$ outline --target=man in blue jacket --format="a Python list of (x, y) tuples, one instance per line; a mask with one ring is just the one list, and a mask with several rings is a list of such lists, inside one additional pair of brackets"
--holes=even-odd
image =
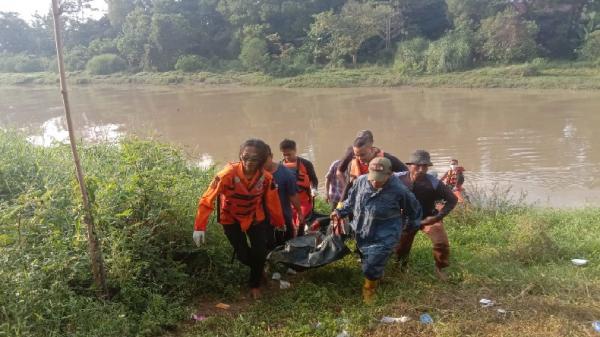
[(421, 208), (414, 196), (392, 173), (392, 165), (390, 159), (383, 157), (376, 157), (369, 162), (368, 174), (360, 176), (352, 186), (342, 207), (333, 211), (331, 215), (334, 224), (339, 224), (341, 219), (353, 213), (353, 219), (350, 225), (356, 234), (357, 246), (362, 256), (362, 270), (365, 277), (365, 282), (363, 288), (363, 299), (365, 303), (372, 303), (378, 283), (382, 276), (387, 260), (398, 240), (405, 224), (402, 218), (406, 218), (406, 226), (413, 228), (420, 228)]

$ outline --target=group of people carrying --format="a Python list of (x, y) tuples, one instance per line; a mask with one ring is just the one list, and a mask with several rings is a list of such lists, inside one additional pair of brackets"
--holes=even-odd
[[(449, 264), (449, 241), (443, 225), (443, 219), (456, 205), (463, 180), (463, 169), (455, 165), (443, 176), (445, 183), (428, 173), (431, 162), (429, 153), (423, 150), (414, 151), (406, 165), (396, 157), (374, 146), (373, 134), (365, 129), (359, 133), (342, 158), (331, 165), (326, 177), (326, 199), (333, 209), (330, 215), (334, 233), (343, 233), (344, 223), (348, 223), (356, 240), (364, 275), (363, 300), (368, 303), (373, 300), (378, 283), (382, 277), (386, 262), (394, 250), (401, 268), (405, 271), (413, 241), (417, 231), (422, 231), (432, 240), (436, 274), (441, 281), (448, 279), (444, 270)], [(296, 236), (304, 235), (306, 221), (313, 211), (318, 184), (318, 179), (312, 163), (297, 155), (295, 142), (286, 138), (279, 144), (283, 159), (280, 163), (275, 162), (270, 148), (263, 140), (249, 139), (240, 146), (239, 162), (230, 163), (218, 173), (200, 199), (194, 227), (193, 239), (197, 245), (204, 243), (207, 223), (216, 203), (217, 218), (239, 261), (250, 267), (249, 287), (252, 298), (260, 298), (260, 284), (265, 280), (264, 267), (268, 250)]]

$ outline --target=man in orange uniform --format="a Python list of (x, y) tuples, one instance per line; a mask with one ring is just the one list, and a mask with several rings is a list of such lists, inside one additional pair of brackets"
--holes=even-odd
[(284, 158), (282, 162), (284, 166), (291, 170), (294, 174), (296, 178), (298, 188), (298, 192), (303, 216), (299, 216), (295, 209), (293, 211), (293, 220), (297, 237), (304, 234), (304, 219), (308, 218), (313, 209), (313, 197), (317, 196), (318, 180), (312, 163), (308, 160), (298, 156), (297, 157), (296, 144), (294, 140), (284, 139), (280, 144), (280, 149)]
[(400, 172), (407, 171), (409, 168), (396, 157), (373, 146), (373, 141), (372, 134), (367, 130), (360, 132), (365, 135), (359, 135), (355, 140), (352, 147), (353, 151), (347, 156), (352, 156), (352, 160), (344, 159), (338, 168), (338, 173), (348, 171), (350, 179), (346, 186), (343, 199), (347, 196), (347, 192), (352, 184), (360, 175), (367, 174), (369, 162), (376, 157), (386, 157), (391, 163), (391, 168), (392, 172)]
[(442, 177), (440, 180), (450, 187), (460, 203), (464, 202), (463, 191), (464, 191), (462, 186), (464, 183), (464, 174), (465, 168), (459, 165), (457, 159), (452, 159), (451, 161), (450, 168)]
[(268, 228), (270, 224), (266, 223), (267, 211), (272, 225), (278, 228), (284, 228), (284, 220), (279, 199), (277, 187), (271, 174), (264, 169), (268, 154), (268, 147), (263, 141), (256, 139), (249, 139), (241, 145), (239, 154), (240, 162), (230, 163), (221, 171), (217, 175), (200, 199), (194, 226), (193, 239), (198, 246), (205, 241), (206, 226), (214, 207), (214, 201), (217, 200), (218, 208), (217, 221), (223, 226), (224, 232), (240, 262), (250, 267), (249, 285), (251, 290), (251, 296), (256, 299), (260, 297), (260, 283), (263, 276), (265, 260), (267, 253)]

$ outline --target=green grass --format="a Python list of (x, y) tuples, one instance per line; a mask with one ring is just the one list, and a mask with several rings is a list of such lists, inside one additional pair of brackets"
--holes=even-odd
[[(441, 283), (434, 278), (430, 244), (421, 233), (414, 245), (409, 272), (402, 273), (394, 263), (390, 262), (375, 305), (367, 306), (361, 303), (360, 288), (362, 280), (359, 265), (354, 255), (332, 265), (288, 278), (293, 285), (291, 290), (271, 290), (269, 298), (249, 305), (244, 301), (237, 305), (244, 309), (231, 314), (223, 313), (202, 305), (201, 313), (211, 315), (207, 321), (183, 326), (176, 336), (335, 336), (345, 329), (353, 336), (588, 336), (592, 334), (591, 322), (600, 318), (600, 245), (595, 234), (600, 230), (600, 209), (586, 209), (566, 211), (546, 209), (517, 209), (501, 214), (478, 209), (459, 210), (446, 221), (452, 249), (452, 263), (449, 283)], [(402, 324), (386, 325), (379, 323), (380, 317), (409, 315), (414, 321)], [(417, 323), (419, 315), (426, 312), (431, 314), (435, 322), (431, 327)], [(569, 260), (575, 257), (583, 257), (592, 261), (588, 267), (574, 267)], [(481, 298), (490, 298), (499, 304), (493, 308), (481, 308), (478, 302)], [(508, 310), (507, 314), (497, 313), (496, 308)]]
[[(83, 72), (69, 73), (70, 82), (77, 85), (98, 84), (116, 85), (129, 84), (174, 85), (236, 85), (259, 86), (306, 87), (392, 87), (403, 86), (426, 87), (479, 88), (520, 88), (543, 89), (600, 89), (600, 67), (596, 64), (584, 62), (540, 62), (527, 64), (482, 67), (467, 71), (442, 74), (425, 74), (417, 75), (403, 74), (389, 67), (367, 66), (355, 69), (327, 68), (293, 77), (275, 77), (261, 73), (225, 72), (218, 73), (204, 72), (190, 74), (178, 72), (152, 73), (145, 72), (133, 74), (124, 73), (102, 76), (93, 76)], [(0, 74), (0, 85), (49, 85), (57, 83), (57, 75), (49, 73), (33, 73), (31, 74)]]
[[(441, 283), (434, 278), (430, 243), (419, 233), (413, 249), (409, 270), (403, 274), (390, 260), (375, 306), (362, 305), (360, 291), (362, 279), (359, 265), (354, 255), (325, 267), (286, 277), (292, 284), (292, 289), (280, 290), (273, 281), (263, 299), (254, 303), (246, 297), (246, 267), (230, 262), (231, 250), (218, 224), (210, 223), (207, 245), (201, 248), (192, 246), (191, 230), (198, 197), (211, 179), (213, 171), (203, 171), (190, 165), (182, 150), (152, 141), (125, 139), (118, 144), (82, 145), (82, 155), (113, 296), (110, 300), (100, 300), (94, 296), (79, 198), (68, 146), (45, 148), (32, 146), (22, 135), (0, 130), (0, 269), (0, 336), (325, 336), (335, 336), (345, 329), (353, 336), (592, 336), (591, 322), (600, 319), (600, 245), (596, 235), (600, 232), (600, 208), (565, 210), (531, 208), (497, 193), (476, 192), (471, 207), (457, 209), (446, 221), (452, 252), (449, 283)], [(412, 322), (392, 325), (379, 324), (381, 316), (412, 316)], [(493, 308), (481, 308), (477, 302), (482, 298), (490, 298), (508, 313), (500, 314)], [(428, 326), (417, 323), (418, 315), (426, 312), (433, 316), (435, 324)], [(590, 259), (588, 267), (574, 267), (570, 258)], [(188, 317), (192, 313), (208, 316), (205, 321), (193, 323)], [(229, 310), (215, 309), (217, 302), (232, 304)]]

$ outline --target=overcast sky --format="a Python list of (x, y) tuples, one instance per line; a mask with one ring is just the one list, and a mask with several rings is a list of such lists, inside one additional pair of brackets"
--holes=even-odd
[[(18, 12), (22, 18), (28, 21), (30, 21), (33, 14), (37, 12), (41, 14), (49, 11), (51, 7), (51, 0), (0, 0), (0, 11), (9, 12)], [(92, 7), (100, 9), (98, 11), (87, 14), (96, 18), (103, 15), (106, 10), (106, 4), (104, 0), (92, 0)]]

